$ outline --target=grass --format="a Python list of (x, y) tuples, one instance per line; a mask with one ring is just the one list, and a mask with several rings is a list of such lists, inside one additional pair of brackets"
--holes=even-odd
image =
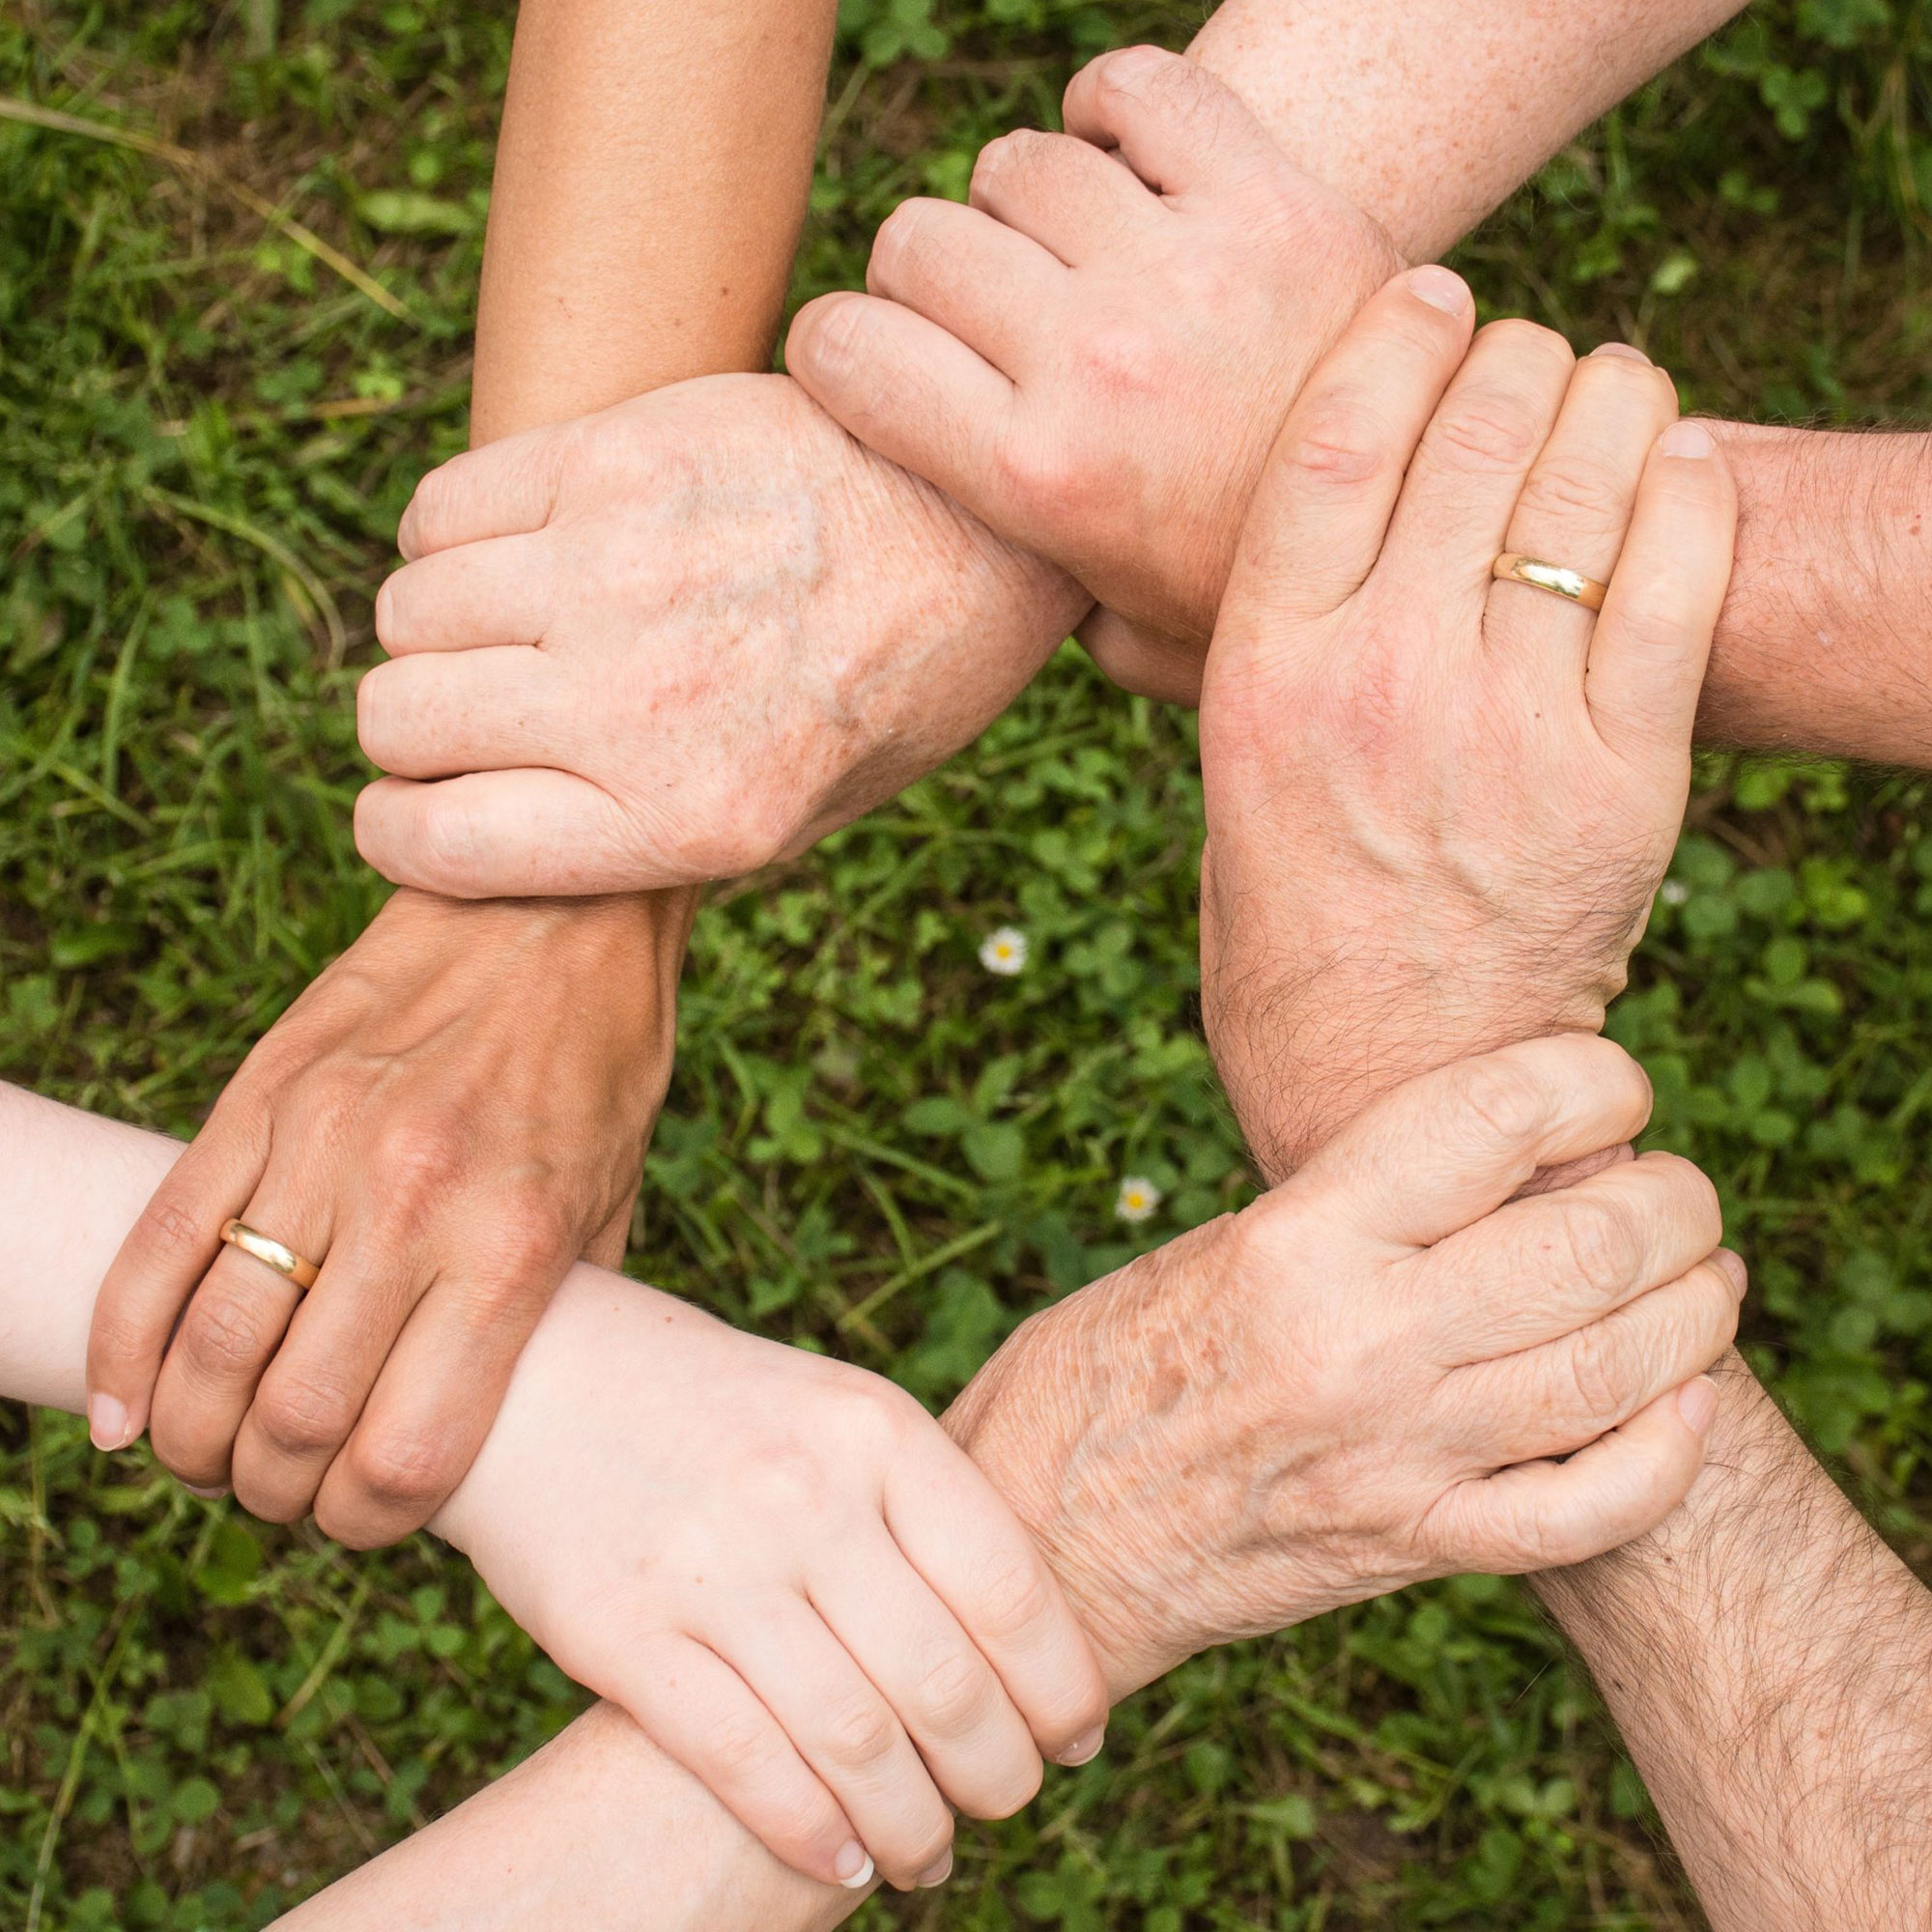
[[(475, 0), (16, 0), (0, 18), (0, 95), (82, 124), (0, 128), (0, 1073), (80, 1104), (188, 1133), (248, 1044), (380, 902), (347, 833), (359, 768), (347, 696), (372, 651), (367, 607), (413, 479), (463, 440), (467, 356), (507, 13)], [(704, 915), (686, 989), (682, 1065), (658, 1141), (633, 1266), (764, 1331), (841, 1350), (943, 1401), (1017, 1317), (1128, 1252), (1111, 1202), (1125, 1172), (1165, 1190), (1150, 1243), (1243, 1197), (1249, 1180), (1197, 1033), (1192, 917), (1199, 794), (1188, 721), (1115, 696), (1068, 653), (978, 748), (891, 808)], [(68, 1419), (0, 1412), (0, 1923), (43, 1931), (250, 1927), (469, 1791), (566, 1722), (579, 1701), (449, 1554), (422, 1542), (367, 1561), (195, 1501), (140, 1459), (99, 1459)], [(1700, 1922), (1584, 1677), (1514, 1585), (1459, 1578), (1197, 1662), (1134, 1701), (1101, 1763), (1055, 1778), (1026, 1819), (968, 1833), (945, 1897), (867, 1907), (867, 1927), (1685, 1927)], [(1928, 1442), (1932, 818), (1918, 780), (1714, 756), (1705, 761), (1676, 875), (1614, 1026), (1658, 1076), (1660, 1138), (1708, 1164), (1755, 1274), (1750, 1353), (1910, 1561), (1932, 1564)], [(1651, 348), (1702, 409), (1810, 420), (1923, 419), (1932, 314), (1921, 270), (1932, 167), (1918, 0), (1809, 0), (1765, 7), (1581, 139), (1463, 251), (1487, 307)], [(907, 191), (960, 192), (979, 143), (1017, 120), (1047, 121), (1070, 67), (1113, 41), (1185, 38), (1194, 9), (1026, 0), (848, 0), (799, 294), (854, 280), (875, 220)], [(1009, 922), (1032, 941), (1022, 976), (989, 980), (976, 948)]]

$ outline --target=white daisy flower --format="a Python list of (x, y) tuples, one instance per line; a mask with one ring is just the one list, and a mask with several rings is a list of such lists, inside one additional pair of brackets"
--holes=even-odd
[(1677, 879), (1666, 879), (1661, 886), (1659, 895), (1664, 903), (1673, 906), (1680, 906), (1688, 900), (1690, 890), (1686, 883)]
[(1162, 1198), (1161, 1190), (1151, 1180), (1143, 1177), (1130, 1176), (1122, 1179), (1115, 1207), (1116, 1217), (1122, 1221), (1136, 1224), (1146, 1222), (1154, 1214)]
[(989, 934), (980, 948), (979, 955), (981, 965), (990, 973), (1004, 977), (1017, 976), (1027, 964), (1029, 944), (1025, 934), (1012, 926), (1004, 926)]

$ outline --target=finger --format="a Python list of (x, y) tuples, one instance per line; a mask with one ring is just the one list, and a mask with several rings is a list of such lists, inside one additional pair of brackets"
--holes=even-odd
[(529, 430), (459, 455), (421, 478), (400, 523), (398, 550), (410, 561), (453, 547), (542, 529), (551, 516), (570, 441), (571, 425), (556, 425)]
[(1730, 582), (1738, 513), (1735, 483), (1728, 462), (1704, 424), (1686, 420), (1666, 430), (1649, 456), (1621, 558), (1590, 646), (1587, 690), (1593, 719), (1605, 742), (1628, 757), (1663, 754), (1680, 761), (1687, 753), (1712, 640)]
[(1158, 193), (1177, 196), (1197, 189), (1222, 193), (1249, 179), (1279, 170), (1281, 151), (1238, 95), (1191, 60), (1145, 44), (1103, 54), (1075, 75), (1064, 96), (1063, 116), (1067, 133), (1105, 149), (1117, 150), (1142, 182)]
[(1534, 1350), (1457, 1371), (1444, 1386), (1444, 1395), (1463, 1406), (1469, 1419), (1471, 1452), (1499, 1465), (1571, 1454), (1636, 1414), (1659, 1396), (1713, 1366), (1735, 1337), (1745, 1272), (1733, 1256), (1714, 1256), (1676, 1280), (1630, 1301), (1600, 1321)]
[(1017, 236), (1026, 237), (1069, 268), (1097, 257), (1116, 255), (1162, 213), (1159, 203), (1138, 177), (1112, 153), (1072, 136), (1018, 128), (987, 144), (977, 158), (970, 189), (971, 206)]
[(935, 324), (1003, 373), (1018, 379), (1052, 339), (1051, 320), (1066, 291), (1067, 272), (1043, 247), (978, 210), (946, 200), (923, 199), (902, 203), (880, 227), (867, 270), (867, 289), (872, 296), (900, 304)]
[(134, 1441), (148, 1426), (156, 1382), (179, 1317), (222, 1248), (219, 1229), (244, 1207), (259, 1181), (270, 1151), (267, 1116), (230, 1099), (217, 1105), (209, 1122), (173, 1167), (129, 1231), (100, 1286), (91, 1322), (87, 1360), (88, 1413), (92, 1439), (100, 1449), (117, 1450)]
[[(189, 1301), (164, 1357), (156, 1386), (150, 1435), (156, 1458), (185, 1483), (203, 1489), (230, 1484), (233, 1445), (261, 1378), (279, 1346), (303, 1293), (275, 1270), (234, 1246), (224, 1244)], [(314, 1290), (326, 1292), (332, 1218), (316, 1175), (295, 1165), (288, 1154), (272, 1151), (262, 1181), (239, 1215), (247, 1226), (322, 1267)]]
[[(1534, 464), (1551, 438), (1577, 360), (1566, 341), (1553, 331), (1523, 321), (1505, 321), (1482, 328), (1420, 442), (1388, 534), (1387, 563), (1408, 584), (1425, 582), (1442, 598), (1465, 592), (1477, 613), (1485, 608), (1493, 561), (1505, 549), (1511, 520)], [(1449, 626), (1456, 636), (1481, 637), (1479, 626)]]
[(1722, 1237), (1722, 1211), (1716, 1189), (1698, 1167), (1673, 1154), (1653, 1153), (1606, 1168), (1559, 1191), (1517, 1199), (1405, 1264), (1416, 1270), (1414, 1289), (1439, 1316), (1446, 1362), (1456, 1366), (1478, 1363), (1552, 1341), (1683, 1275), (1715, 1250)]
[[(1505, 536), (1504, 550), (1609, 581), (1617, 568), (1641, 478), (1656, 440), (1677, 414), (1677, 393), (1666, 376), (1634, 351), (1612, 345), (1577, 364), (1554, 430), (1530, 472)], [(1585, 608), (1518, 582), (1492, 582), (1484, 630), (1499, 663), (1529, 679), (1538, 702), (1571, 703), (1581, 690), (1596, 615)]]
[(316, 1522), (327, 1534), (350, 1548), (368, 1548), (396, 1541), (427, 1523), (466, 1477), (499, 1408), (519, 1356), (573, 1262), (568, 1240), (512, 1213), (493, 1241), (489, 1260), (459, 1255), (415, 1301), (374, 1378), (374, 1386), (341, 1453), (328, 1465), (315, 1501)]
[(1618, 1046), (1596, 1036), (1567, 1035), (1524, 1042), (1426, 1073), (1378, 1100), (1315, 1157), (1290, 1186), (1308, 1185), (1368, 1237), (1411, 1248), (1431, 1245), (1492, 1212), (1541, 1169), (1634, 1139), (1649, 1119), (1651, 1084), (1637, 1064)]
[(808, 1766), (780, 1723), (735, 1670), (700, 1643), (674, 1639), (624, 1654), (598, 1689), (623, 1706), (655, 1742), (696, 1776), (780, 1860), (811, 1879), (858, 1889), (872, 1881), (873, 1865), (837, 1800)]
[(807, 304), (793, 321), (785, 345), (786, 371), (850, 434), (890, 461), (925, 478), (997, 529), (1010, 528), (1019, 513), (1009, 491), (1002, 486), (996, 453), (1013, 430), (1017, 397), (1009, 377), (946, 329), (909, 308), (869, 296), (838, 293)]
[(473, 772), (566, 764), (572, 749), (564, 679), (556, 664), (538, 649), (511, 645), (452, 654), (431, 653), (376, 666), (363, 676), (356, 694), (357, 730), (363, 753), (381, 769), (404, 780), (433, 780)]
[(1124, 691), (1186, 708), (1199, 707), (1206, 652), (1199, 643), (1170, 637), (1138, 624), (1107, 609), (1097, 607), (1075, 632), (1075, 637), (1106, 677)]
[(815, 1613), (793, 1598), (774, 1603), (734, 1604), (729, 1631), (700, 1628), (694, 1633), (735, 1668), (770, 1711), (839, 1804), (883, 1876), (907, 1889), (946, 1853), (952, 1839), (952, 1817), (901, 1723), (878, 1689)]
[(952, 1615), (880, 1527), (875, 1549), (841, 1548), (810, 1583), (810, 1600), (831, 1631), (852, 1656), (866, 1660), (867, 1674), (903, 1723), (939, 1790), (952, 1804), (975, 1818), (1007, 1818), (1021, 1809), (1038, 1791), (1042, 1765), (1027, 1724), (1008, 1695), (1001, 1679)]
[(654, 865), (628, 848), (634, 833), (623, 808), (597, 784), (566, 772), (529, 769), (467, 775), (428, 784), (385, 777), (358, 794), (355, 817), (357, 849), (365, 861), (389, 881), (459, 898), (588, 895), (704, 883), (710, 875), (682, 861)]
[(1429, 266), (1399, 276), (1373, 298), (1309, 380), (1276, 440), (1245, 525), (1224, 605), (1224, 622), (1237, 614), (1244, 624), (1265, 614), (1296, 621), (1331, 613), (1362, 587), (1380, 556), (1411, 460), (1468, 349), (1476, 311), (1467, 286), (1449, 270)]
[(553, 552), (545, 536), (525, 534), (467, 544), (431, 553), (392, 573), (380, 588), (374, 609), (378, 640), (393, 658), (425, 651), (464, 651), (479, 646), (538, 643), (549, 616), (548, 591)]
[(1441, 1546), (1459, 1551), (1448, 1567), (1519, 1575), (1577, 1564), (1619, 1547), (1656, 1527), (1683, 1501), (1701, 1468), (1716, 1403), (1716, 1387), (1703, 1376), (1661, 1396), (1626, 1423), (1562, 1463), (1546, 1462), (1516, 1466), (1459, 1487), (1437, 1507), (1442, 1513)]
[(296, 1309), (272, 1361), (267, 1366), (237, 1430), (232, 1462), (232, 1485), (242, 1506), (263, 1520), (296, 1522), (311, 1514), (327, 1472), (354, 1432), (395, 1341), (434, 1277), (434, 1263), (410, 1248), (399, 1253), (393, 1234), (364, 1223), (340, 1235), (315, 1286)]
[(1060, 1762), (1083, 1762), (1097, 1750), (1109, 1710), (1105, 1683), (1087, 1638), (1033, 1539), (962, 1451), (947, 1440), (936, 1440), (928, 1453), (900, 1458), (894, 1463), (886, 1494), (886, 1522), (906, 1559), (952, 1613), (994, 1669), (1042, 1754)]

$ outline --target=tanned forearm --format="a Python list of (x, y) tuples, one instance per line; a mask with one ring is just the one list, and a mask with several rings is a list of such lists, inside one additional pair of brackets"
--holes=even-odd
[(1883, 1543), (1818, 1464), (1735, 1354), (1718, 1372), (1721, 1397), (1705, 1470), (1686, 1506), (1651, 1536), (1584, 1566), (1539, 1578), (1539, 1591), (1586, 1657), (1718, 1932), (1809, 1932), (1809, 1928), (1932, 1926), (1932, 1595)]

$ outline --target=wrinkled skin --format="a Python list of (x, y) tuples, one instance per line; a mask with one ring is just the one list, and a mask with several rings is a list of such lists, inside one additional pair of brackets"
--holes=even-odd
[(1143, 46), (1102, 56), (1074, 78), (1065, 95), (1065, 135), (1018, 130), (988, 144), (975, 167), (969, 209), (934, 199), (907, 201), (881, 227), (867, 271), (867, 295), (829, 294), (802, 309), (787, 337), (787, 367), (856, 437), (944, 489), (1001, 534), (1060, 563), (1100, 602), (1081, 636), (1112, 676), (1149, 694), (1191, 703), (1247, 506), (1276, 433), (1310, 369), (1365, 301), (1402, 266), (1388, 236), (1340, 196), (1293, 166), (1234, 91), (1185, 58)]
[[(1492, 325), (1469, 346), (1474, 302), (1447, 270), (1424, 268), (1400, 278), (1373, 301), (1302, 392), (1258, 492), (1208, 660), (1200, 724), (1208, 838), (1202, 867), (1204, 1013), (1225, 1084), (1265, 1171), (1287, 1173), (1372, 1094), (1412, 1072), (1535, 1033), (1600, 1028), (1670, 860), (1688, 795), (1695, 703), (1729, 573), (1736, 502), (1720, 452), (1699, 425), (1679, 426), (1669, 380), (1630, 351), (1577, 362), (1560, 336), (1522, 322)], [(1603, 615), (1491, 575), (1502, 551), (1557, 560), (1614, 584)]]
[(574, 423), (512, 438), (457, 458), (422, 482), (401, 531), (408, 563), (380, 592), (377, 629), (393, 661), (368, 673), (358, 695), (362, 747), (389, 774), (357, 802), (359, 848), (385, 876), (455, 895), (620, 891), (734, 876), (803, 848), (935, 767), (997, 717), (1066, 634), (1086, 601), (1059, 573), (1003, 544), (930, 488), (861, 448), (786, 377), (743, 375), (690, 382)]
[(1677, 1391), (1719, 1359), (1734, 1332), (1744, 1269), (1722, 1250), (1716, 1192), (1690, 1164), (1660, 1154), (1611, 1167), (1559, 1193), (1510, 1200), (1531, 1174), (1630, 1138), (1648, 1113), (1649, 1088), (1634, 1063), (1606, 1041), (1575, 1037), (1535, 1041), (1426, 1076), (1387, 1095), (1301, 1173), (1243, 1212), (1197, 1230), (1024, 1323), (969, 1387), (945, 1421), (1033, 1531), (1097, 1644), (1117, 1696), (1211, 1644), (1266, 1632), (1430, 1577), (1460, 1571), (1524, 1572), (1583, 1560), (1657, 1524), (1696, 1476), (1712, 1395), (1698, 1382), (1682, 1407)]

